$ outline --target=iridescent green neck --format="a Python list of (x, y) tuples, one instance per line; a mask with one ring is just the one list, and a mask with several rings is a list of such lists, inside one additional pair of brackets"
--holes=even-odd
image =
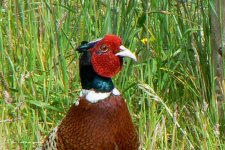
[(88, 89), (86, 90), (93, 89), (97, 92), (110, 92), (114, 89), (114, 85), (111, 78), (102, 77), (97, 74), (94, 70), (91, 63), (91, 56), (90, 52), (86, 51), (88, 52), (83, 52), (83, 53), (80, 58), (80, 74), (82, 89)]

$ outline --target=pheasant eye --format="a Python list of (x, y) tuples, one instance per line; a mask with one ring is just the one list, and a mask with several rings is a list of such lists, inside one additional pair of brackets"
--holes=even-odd
[(105, 45), (101, 45), (100, 48), (102, 52), (107, 52), (108, 51), (108, 47)]

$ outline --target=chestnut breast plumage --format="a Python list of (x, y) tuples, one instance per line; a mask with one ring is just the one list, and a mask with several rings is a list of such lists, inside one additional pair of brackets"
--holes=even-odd
[(121, 96), (117, 96), (111, 95), (110, 97), (103, 101), (94, 104), (89, 102), (82, 97), (79, 101), (79, 105), (73, 105), (70, 109), (66, 116), (58, 127), (58, 138), (57, 149), (79, 149), (77, 150), (88, 149), (101, 150), (105, 149), (110, 150), (118, 149), (125, 150), (137, 150), (138, 146), (137, 139), (137, 134), (128, 111), (126, 104), (124, 100)]

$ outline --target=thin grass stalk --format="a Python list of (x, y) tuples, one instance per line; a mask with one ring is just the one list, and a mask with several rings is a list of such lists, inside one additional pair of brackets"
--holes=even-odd
[[(151, 97), (151, 99), (157, 102), (160, 102), (164, 107), (169, 115), (173, 120), (174, 116), (168, 107), (163, 101), (160, 97), (157, 96), (153, 89), (149, 86), (145, 84), (140, 84), (137, 86), (141, 89), (147, 94)], [(172, 121), (175, 123), (173, 124), (177, 126), (183, 135), (185, 135), (188, 133), (183, 129), (182, 129), (179, 123), (175, 120)], [(190, 141), (188, 137), (187, 136), (187, 140), (190, 145), (191, 149), (195, 148), (194, 147), (191, 141)]]

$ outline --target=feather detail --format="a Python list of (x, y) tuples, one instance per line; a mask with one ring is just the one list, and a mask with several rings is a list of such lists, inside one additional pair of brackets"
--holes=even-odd
[(58, 126), (54, 128), (49, 134), (49, 135), (45, 140), (43, 145), (42, 146), (42, 150), (57, 150), (56, 146), (58, 142), (58, 134), (57, 136), (58, 132), (57, 134), (58, 128)]

